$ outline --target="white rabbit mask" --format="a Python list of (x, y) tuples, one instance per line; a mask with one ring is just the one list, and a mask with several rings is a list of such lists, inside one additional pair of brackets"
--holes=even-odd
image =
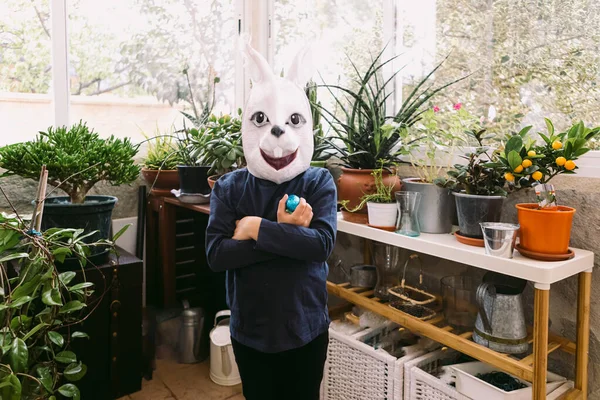
[(257, 178), (268, 180), (278, 184), (291, 180), (309, 168), (313, 153), (313, 124), (310, 104), (303, 88), (310, 77), (312, 70), (308, 49), (304, 49), (298, 53), (284, 78), (274, 75), (266, 60), (246, 42), (244, 50), (252, 82), (252, 87), (244, 110), (242, 124), (242, 138), (244, 152), (249, 172)]

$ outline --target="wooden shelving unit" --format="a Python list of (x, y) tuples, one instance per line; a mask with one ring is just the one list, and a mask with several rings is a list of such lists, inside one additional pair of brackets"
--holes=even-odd
[[(533, 400), (546, 400), (545, 386), (548, 354), (561, 349), (576, 356), (575, 388), (562, 397), (565, 399), (587, 399), (589, 332), (589, 315), (592, 269), (594, 265), (594, 254), (586, 250), (573, 249), (576, 255), (573, 259), (561, 262), (540, 262), (524, 258), (516, 252), (513, 259), (496, 258), (486, 255), (484, 249), (459, 244), (451, 235), (440, 235), (424, 234), (419, 237), (412, 238), (344, 221), (339, 217), (338, 222), (338, 232), (344, 232), (367, 239), (415, 251), (528, 280), (534, 283), (535, 288), (534, 307), (534, 325), (531, 330), (530, 342), (533, 346), (533, 353), (521, 359), (491, 350), (472, 341), (470, 332), (456, 334), (450, 326), (445, 323), (441, 313), (428, 321), (423, 321), (389, 306), (373, 296), (373, 291), (352, 287), (347, 283), (338, 284), (327, 282), (328, 292), (358, 306), (378, 314), (410, 330), (500, 369), (533, 383)], [(549, 292), (551, 284), (574, 275), (579, 275), (579, 286), (577, 306), (577, 343), (548, 332)]]

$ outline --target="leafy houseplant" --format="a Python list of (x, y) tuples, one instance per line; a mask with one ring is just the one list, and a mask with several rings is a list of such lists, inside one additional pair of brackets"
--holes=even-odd
[(372, 175), (374, 179), (375, 189), (373, 193), (364, 194), (361, 198), (361, 202), (353, 209), (348, 209), (348, 201), (341, 201), (342, 207), (350, 212), (354, 212), (366, 205), (368, 210), (368, 221), (370, 226), (392, 231), (396, 229), (397, 215), (397, 207), (395, 197), (394, 183), (390, 184), (384, 183), (383, 175), (384, 169), (379, 168), (372, 171)]
[[(421, 107), (435, 95), (455, 82), (449, 83), (436, 88), (426, 87), (428, 80), (443, 63), (439, 64), (419, 82), (405, 100), (396, 114), (390, 116), (386, 109), (386, 102), (392, 93), (387, 89), (398, 71), (385, 81), (381, 76), (383, 67), (393, 61), (394, 57), (382, 62), (383, 51), (377, 55), (364, 73), (359, 73), (355, 65), (350, 61), (357, 72), (356, 82), (360, 83), (357, 90), (337, 85), (323, 85), (329, 90), (335, 101), (336, 109), (330, 110), (320, 106), (324, 117), (333, 130), (332, 138), (325, 138), (326, 142), (336, 151), (343, 164), (342, 173), (338, 187), (338, 196), (340, 200), (348, 200), (352, 209), (359, 204), (363, 188), (372, 186), (371, 170), (377, 168), (383, 161), (383, 167), (388, 168), (397, 163), (401, 154), (408, 152), (408, 128), (418, 121), (422, 115)], [(343, 212), (344, 218), (354, 222), (365, 222), (365, 212), (362, 208), (357, 216)], [(397, 177), (384, 171), (384, 180), (395, 183), (397, 190), (401, 187)]]
[(213, 114), (209, 116), (205, 123), (200, 126), (189, 131), (189, 143), (191, 155), (202, 165), (210, 166), (209, 174), (213, 174), (216, 176), (209, 176), (209, 185), (212, 187), (219, 176), (236, 169), (245, 167), (246, 161), (244, 157), (241, 130), (241, 120), (242, 110), (238, 108), (237, 117), (233, 117), (227, 114), (219, 116)]
[[(83, 281), (76, 284), (76, 273), (72, 271), (59, 273), (56, 263), (64, 261), (66, 257), (75, 256), (84, 265), (90, 253), (90, 246), (85, 243), (87, 234), (81, 229), (53, 228), (41, 233), (34, 231), (18, 216), (8, 216), (3, 213), (0, 217), (0, 260), (0, 319), (3, 323), (0, 335), (0, 347), (2, 354), (0, 361), (0, 395), (2, 399), (50, 399), (65, 398), (80, 399), (80, 392), (75, 383), (87, 373), (87, 368), (71, 349), (72, 341), (83, 340), (89, 336), (76, 327), (89, 313), (86, 307), (93, 292), (93, 283)], [(104, 242), (103, 245), (113, 246), (113, 242)], [(18, 265), (14, 272), (10, 265)]]
[(498, 167), (497, 160), (498, 156), (496, 152), (490, 153), (489, 149), (483, 145), (483, 136), (485, 129), (470, 133), (479, 145), (475, 151), (465, 156), (467, 160), (467, 165), (456, 164), (453, 170), (448, 171), (449, 179), (441, 178), (436, 179), (436, 184), (443, 187), (447, 187), (453, 190), (456, 197), (456, 205), (461, 236), (479, 239), (483, 237), (480, 226), (480, 222), (500, 222), (503, 201), (507, 193), (504, 188), (506, 182), (502, 169)]
[(159, 133), (154, 137), (147, 139), (148, 145), (148, 151), (143, 163), (141, 172), (144, 179), (151, 186), (153, 194), (170, 195), (170, 190), (179, 188), (179, 182), (177, 169), (177, 165), (181, 164), (181, 159), (177, 150), (177, 146), (172, 135), (167, 133), (163, 135)]
[[(600, 127), (587, 128), (582, 121), (573, 125), (564, 132), (556, 133), (554, 125), (551, 120), (545, 119), (548, 134), (539, 133), (544, 143), (538, 144), (526, 136), (531, 127), (527, 127), (509, 139), (499, 158), (499, 168), (505, 171), (505, 176), (511, 187), (518, 189), (534, 186), (540, 193), (537, 203), (517, 204), (521, 241), (520, 246), (524, 249), (536, 253), (562, 256), (568, 253), (574, 208), (556, 204), (553, 188), (547, 184), (552, 178), (560, 174), (574, 174), (577, 168), (575, 161), (581, 156), (589, 151), (588, 142), (600, 133)], [(552, 236), (546, 233), (552, 231)]]
[[(85, 229), (86, 233), (96, 232), (85, 239), (91, 242), (109, 238), (112, 211), (118, 199), (111, 196), (87, 196), (88, 191), (98, 182), (106, 181), (114, 185), (128, 184), (134, 181), (140, 175), (140, 167), (134, 164), (134, 158), (140, 145), (133, 145), (129, 139), (118, 139), (113, 136), (103, 139), (82, 121), (70, 127), (48, 128), (47, 132), (41, 132), (35, 140), (11, 145), (0, 148), (0, 167), (6, 169), (5, 175), (18, 175), (24, 178), (38, 179), (40, 170), (45, 164), (49, 174), (48, 183), (66, 192), (69, 197), (53, 197), (46, 200), (44, 208), (43, 230), (56, 227)], [(92, 247), (92, 255), (107, 254), (107, 250), (99, 247)]]

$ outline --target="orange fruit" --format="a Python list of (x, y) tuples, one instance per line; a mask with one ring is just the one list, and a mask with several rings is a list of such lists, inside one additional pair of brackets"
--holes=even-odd
[(514, 172), (519, 173), (521, 173), (523, 170), (524, 169), (522, 165), (517, 166), (514, 170)]
[(564, 167), (568, 170), (570, 171), (575, 169), (576, 165), (574, 161), (570, 160), (569, 160), (565, 163)]
[(515, 178), (513, 174), (509, 172), (506, 172), (504, 176), (507, 181), (512, 182), (516, 179)]
[(523, 168), (527, 168), (531, 166), (532, 165), (532, 161), (528, 159), (524, 159), (526, 160), (523, 160), (522, 165)]
[(536, 156), (536, 152), (533, 150), (529, 150), (531, 151), (528, 151), (527, 155), (530, 157), (532, 157)]
[(564, 166), (567, 161), (566, 158), (561, 156), (562, 157), (557, 157), (555, 161), (558, 166)]
[(552, 143), (552, 147), (554, 150), (558, 150), (562, 148), (563, 146), (561, 142), (559, 141), (555, 141)]
[(531, 176), (534, 180), (539, 181), (543, 178), (543, 176), (542, 172), (538, 171), (535, 171)]

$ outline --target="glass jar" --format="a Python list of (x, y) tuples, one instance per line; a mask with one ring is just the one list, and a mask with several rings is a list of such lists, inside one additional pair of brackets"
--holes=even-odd
[(400, 285), (402, 264), (401, 266), (400, 260), (402, 252), (402, 249), (397, 247), (377, 242), (373, 242), (373, 263), (376, 267), (377, 271), (377, 283), (374, 290), (374, 295), (383, 300), (390, 300), (390, 295), (387, 290)]

